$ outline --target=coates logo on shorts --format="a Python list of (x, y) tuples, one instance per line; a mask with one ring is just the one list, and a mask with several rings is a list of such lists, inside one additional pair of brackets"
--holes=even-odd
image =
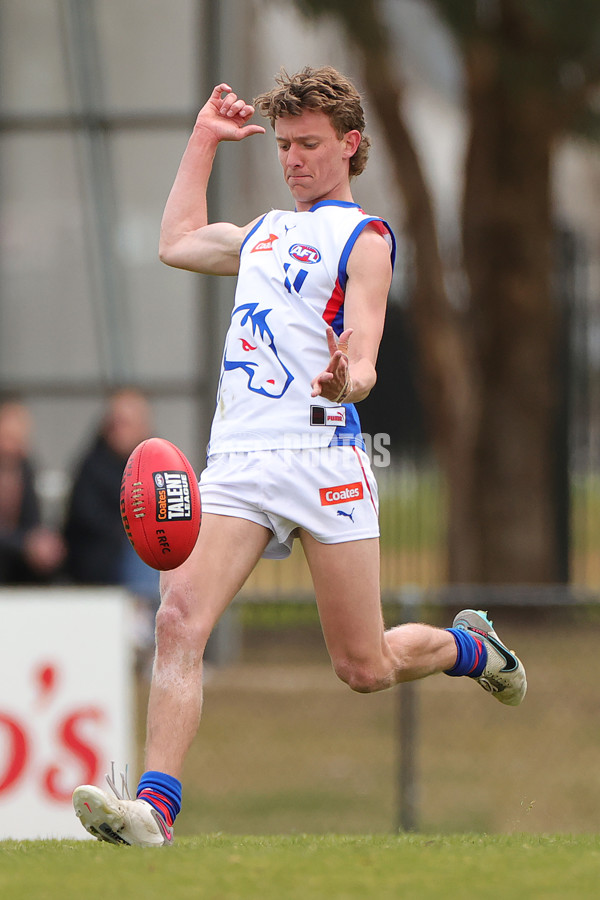
[(156, 501), (156, 521), (161, 522), (180, 521), (191, 520), (192, 516), (189, 479), (186, 471), (163, 471), (153, 473)]
[(288, 253), (295, 259), (306, 264), (313, 264), (318, 263), (321, 259), (321, 254), (317, 249), (311, 246), (298, 243), (291, 245)]
[(361, 482), (353, 483), (320, 489), (320, 498), (322, 506), (339, 504), (357, 500), (363, 499), (363, 486)]

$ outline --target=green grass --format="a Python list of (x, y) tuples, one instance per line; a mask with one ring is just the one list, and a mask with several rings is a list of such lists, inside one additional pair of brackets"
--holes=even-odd
[(445, 542), (446, 512), (446, 500), (443, 478), (435, 468), (424, 468), (420, 470), (410, 467), (398, 470), (376, 470), (379, 489), (381, 533), (381, 546), (383, 550), (402, 548), (404, 550), (430, 549), (443, 553)]
[(144, 850), (87, 842), (0, 842), (0, 895), (7, 900), (62, 900), (131, 897), (147, 900), (195, 898), (206, 900), (360, 900), (458, 900), (479, 895), (491, 900), (583, 900), (598, 897), (598, 875), (600, 871), (600, 836), (459, 835), (351, 836), (338, 835), (258, 836), (251, 837), (215, 834), (182, 839), (170, 850)]
[[(206, 690), (205, 719), (185, 765), (183, 810), (177, 821), (175, 847), (158, 851), (119, 847), (88, 841), (0, 841), (0, 900), (110, 900), (114, 898), (230, 900), (388, 900), (459, 900), (479, 896), (489, 900), (590, 900), (600, 893), (600, 781), (596, 776), (600, 754), (598, 719), (598, 646), (600, 626), (596, 616), (549, 613), (532, 621), (498, 616), (501, 632), (527, 662), (530, 690), (519, 710), (503, 707), (466, 679), (431, 678), (419, 683), (418, 763), (419, 833), (395, 835), (398, 746), (396, 719), (399, 693), (391, 691), (369, 696), (353, 694), (334, 678), (319, 634), (312, 627), (249, 633), (240, 664), (211, 673)], [(140, 683), (139, 723), (141, 740), (146, 688)]]

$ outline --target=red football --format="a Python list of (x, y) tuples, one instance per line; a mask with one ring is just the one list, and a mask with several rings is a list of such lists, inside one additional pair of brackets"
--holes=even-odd
[(130, 542), (140, 558), (148, 565), (157, 570), (170, 570), (180, 565), (188, 558), (197, 540), (201, 519), (201, 504), (198, 482), (191, 465), (181, 450), (169, 441), (159, 438), (151, 438), (136, 446), (126, 464), (121, 482), (120, 507), (123, 524)]

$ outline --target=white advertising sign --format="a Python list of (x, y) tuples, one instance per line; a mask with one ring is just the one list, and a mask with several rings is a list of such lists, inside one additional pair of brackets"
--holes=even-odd
[(0, 589), (0, 839), (85, 838), (87, 834), (74, 815), (70, 796), (77, 785), (87, 783), (105, 787), (104, 776), (114, 759), (118, 774), (127, 762), (133, 763), (134, 735), (132, 691), (133, 658), (131, 648), (130, 603), (127, 593), (119, 589), (51, 589)]

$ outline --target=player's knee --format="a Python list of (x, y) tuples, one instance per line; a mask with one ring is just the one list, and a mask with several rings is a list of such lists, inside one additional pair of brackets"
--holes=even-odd
[(334, 661), (334, 668), (338, 677), (354, 691), (361, 693), (369, 693), (381, 690), (389, 685), (383, 683), (380, 675), (371, 663), (346, 658)]
[(156, 616), (156, 645), (159, 652), (168, 653), (176, 648), (180, 653), (185, 647), (201, 655), (210, 635), (210, 626), (204, 622), (201, 616), (195, 615), (184, 591), (179, 591), (175, 588), (171, 588), (163, 593), (162, 601)]

